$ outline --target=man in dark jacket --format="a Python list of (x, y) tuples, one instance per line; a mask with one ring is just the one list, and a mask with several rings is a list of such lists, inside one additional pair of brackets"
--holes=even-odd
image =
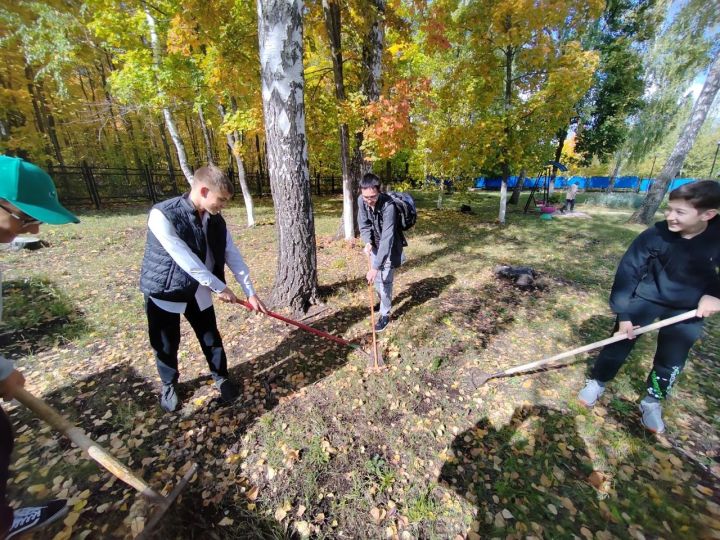
[[(60, 205), (54, 183), (47, 173), (38, 167), (19, 158), (0, 155), (0, 242), (9, 243), (19, 234), (37, 234), (42, 223), (56, 224), (79, 223), (78, 218)], [(9, 477), (10, 459), (14, 444), (14, 437), (9, 418), (0, 407), (0, 538), (8, 540), (29, 532), (39, 530), (67, 515), (69, 509), (65, 499), (52, 500), (37, 506), (24, 507), (13, 510), (8, 504), (6, 498), (6, 488)], [(0, 355), (0, 399), (11, 401), (25, 382), (24, 376), (16, 369), (11, 361)], [(2, 306), (0, 300), (0, 316)]]
[(375, 326), (377, 332), (383, 331), (389, 323), (391, 306), (394, 269), (400, 266), (403, 260), (403, 249), (407, 244), (401, 229), (398, 225), (399, 219), (395, 205), (389, 195), (380, 192), (380, 180), (375, 174), (366, 173), (360, 181), (361, 194), (358, 200), (358, 224), (362, 240), (365, 244), (364, 251), (371, 259), (371, 268), (366, 275), (368, 283), (375, 283), (375, 287), (380, 297), (380, 316)]
[(696, 308), (698, 317), (663, 328), (659, 332), (653, 367), (647, 379), (647, 393), (640, 405), (643, 425), (652, 432), (661, 433), (665, 430), (660, 401), (667, 396), (684, 365), (689, 351), (702, 332), (703, 318), (720, 311), (720, 218), (717, 210), (720, 205), (720, 184), (713, 181), (701, 181), (684, 185), (671, 192), (665, 222), (659, 222), (639, 235), (624, 255), (618, 268), (610, 298), (610, 305), (617, 318), (617, 334), (627, 334), (628, 339), (605, 347), (600, 353), (591, 372), (591, 378), (578, 396), (580, 401), (587, 406), (593, 406), (604, 391), (606, 383), (613, 379), (635, 344), (633, 329), (649, 324), (658, 318), (665, 319)]
[(180, 314), (184, 314), (196, 334), (216, 385), (224, 401), (231, 402), (239, 396), (239, 390), (228, 377), (227, 362), (212, 303), (212, 292), (223, 302), (235, 303), (239, 300), (225, 282), (224, 268), (227, 264), (255, 310), (266, 312), (265, 306), (255, 294), (247, 266), (232, 239), (220, 211), (230, 199), (234, 190), (232, 183), (220, 169), (212, 165), (196, 170), (190, 193), (160, 203), (154, 206), (149, 215), (147, 241), (141, 272), (140, 287), (144, 294), (150, 342), (155, 354), (157, 368), (163, 385), (160, 397), (161, 407), (169, 412), (175, 411), (179, 403), (175, 386), (179, 378), (177, 353), (180, 341)]

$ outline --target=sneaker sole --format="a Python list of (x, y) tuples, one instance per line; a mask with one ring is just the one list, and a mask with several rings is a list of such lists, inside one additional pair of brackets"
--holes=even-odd
[(643, 417), (642, 419), (642, 415), (644, 412), (641, 405), (639, 408), (641, 413), (641, 423), (644, 428), (645, 429), (650, 432), (654, 434), (662, 434), (666, 431), (664, 426), (661, 430), (657, 430), (652, 428), (645, 424)]
[(581, 404), (587, 408), (592, 408), (597, 403), (597, 399), (595, 402), (591, 403), (586, 402), (586, 401), (581, 398), (577, 398), (580, 403)]

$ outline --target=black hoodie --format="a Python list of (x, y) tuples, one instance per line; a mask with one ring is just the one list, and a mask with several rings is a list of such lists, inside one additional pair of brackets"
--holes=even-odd
[(623, 257), (617, 270), (610, 298), (610, 306), (621, 322), (631, 320), (628, 310), (628, 302), (634, 296), (676, 309), (695, 309), (702, 295), (720, 296), (720, 215), (709, 221), (705, 231), (690, 239), (681, 238), (680, 233), (669, 231), (666, 221), (659, 222), (642, 233), (635, 239)]

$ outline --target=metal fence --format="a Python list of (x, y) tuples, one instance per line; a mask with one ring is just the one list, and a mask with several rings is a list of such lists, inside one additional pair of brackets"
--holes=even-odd
[[(190, 188), (181, 170), (161, 169), (152, 169), (147, 165), (136, 169), (125, 168), (93, 167), (84, 162), (79, 166), (56, 168), (49, 171), (55, 182), (60, 200), (68, 205), (93, 206), (98, 209), (120, 203), (146, 202), (155, 203), (186, 192)], [(342, 193), (342, 181), (340, 175), (322, 175), (315, 173), (310, 178), (312, 193), (319, 196)], [(246, 182), (254, 197), (262, 197), (271, 195), (269, 176), (255, 171), (246, 174)], [(236, 171), (230, 169), (226, 171), (233, 182), (237, 194), (241, 193), (239, 178)]]

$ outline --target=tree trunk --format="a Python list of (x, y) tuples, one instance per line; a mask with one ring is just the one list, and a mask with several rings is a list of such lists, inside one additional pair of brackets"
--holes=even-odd
[(522, 189), (524, 185), (525, 177), (525, 168), (520, 173), (519, 177), (514, 188), (510, 199), (509, 204), (517, 205), (519, 201), (521, 194)]
[[(226, 139), (228, 147), (231, 153), (235, 158), (238, 170), (238, 175), (247, 215), (247, 227), (255, 227), (254, 210), (254, 205), (251, 193), (248, 187), (244, 162), (241, 151), (241, 139), (236, 131), (226, 134)], [(223, 121), (225, 118), (225, 110), (222, 105), (218, 105), (218, 110)]]
[(198, 116), (204, 140), (206, 151), (206, 157), (208, 164), (213, 164), (217, 163), (213, 154), (213, 148), (207, 126), (204, 116), (202, 105), (198, 105)]
[[(189, 184), (192, 185), (193, 179), (193, 174), (191, 169), (187, 162), (186, 154), (183, 142), (180, 136), (170, 110), (167, 106), (163, 106), (162, 111), (166, 126), (175, 146), (179, 164)], [(153, 55), (153, 59), (156, 69), (159, 69), (161, 61), (161, 49), (156, 29), (155, 21), (154, 17), (150, 14), (149, 8), (145, 5), (144, 9), (150, 33), (150, 39)], [(159, 89), (161, 100), (165, 102), (165, 97)]]
[(172, 156), (165, 132), (165, 122), (161, 120), (158, 124), (158, 127), (165, 156), (167, 162), (168, 172), (171, 181), (174, 189), (176, 188), (176, 184), (174, 168), (174, 162), (173, 164)]
[[(344, 84), (341, 36), (341, 15), (340, 8), (336, 0), (323, 0), (323, 8), (325, 24), (329, 37), (331, 49), (336, 98), (340, 104), (346, 100)], [(343, 195), (343, 210), (342, 219), (344, 236), (345, 240), (351, 240), (355, 237), (356, 227), (356, 220), (354, 219), (355, 193), (353, 189), (350, 167), (350, 151), (349, 130), (346, 123), (342, 123), (339, 127), (339, 139), (340, 143)]]
[[(559, 131), (557, 135), (559, 140), (555, 153), (554, 160), (557, 164), (561, 162), (562, 152), (564, 146), (564, 142), (567, 136), (568, 131), (568, 127), (566, 126)], [(548, 186), (548, 196), (550, 197), (554, 193), (555, 185), (555, 181), (557, 174), (558, 168), (554, 165), (552, 166), (551, 177)]]
[(690, 150), (720, 88), (720, 53), (718, 53), (710, 67), (701, 92), (693, 107), (691, 114), (671, 154), (657, 178), (650, 188), (642, 205), (630, 218), (629, 222), (651, 224), (657, 211), (672, 180), (681, 169), (685, 158)]
[[(368, 33), (365, 37), (362, 50), (363, 66), (364, 73), (362, 87), (366, 103), (372, 103), (379, 99), (382, 87), (381, 77), (382, 73), (382, 55), (384, 48), (384, 36), (386, 0), (370, 0), (374, 8), (373, 20)], [(350, 173), (352, 180), (352, 193), (357, 193), (360, 180), (364, 174), (372, 170), (372, 163), (365, 159), (362, 149), (363, 133), (360, 131), (355, 133), (354, 148), (350, 166)], [(353, 203), (353, 222), (357, 227), (357, 205)], [(358, 236), (359, 232), (356, 227), (354, 235)]]
[(45, 98), (43, 90), (43, 86), (41, 82), (38, 82), (37, 87), (41, 110), (43, 112), (47, 125), (48, 134), (53, 148), (55, 157), (59, 164), (62, 170), (65, 170), (65, 164), (57, 134), (56, 125), (54, 116), (48, 107)]
[(608, 186), (606, 190), (607, 193), (610, 193), (614, 191), (614, 187), (621, 167), (623, 157), (621, 151), (618, 151), (616, 155), (616, 162), (610, 177)]
[(310, 190), (305, 127), (303, 56), (303, 0), (258, 0), (258, 30), (263, 104), (268, 166), (275, 212), (278, 246), (277, 269), (272, 298), (273, 305), (289, 305), (294, 312), (306, 312), (311, 305), (319, 302), (314, 219)]
[[(504, 129), (505, 139), (502, 151), (503, 160), (502, 165), (502, 178), (500, 194), (500, 206), (498, 220), (499, 224), (505, 224), (506, 211), (507, 207), (507, 193), (508, 181), (511, 173), (509, 160), (512, 135), (512, 130), (509, 124), (509, 113), (512, 102), (512, 67), (514, 52), (513, 47), (509, 46), (505, 49), (505, 64), (506, 74), (505, 83), (504, 116)], [(509, 32), (510, 23), (509, 15), (505, 22)]]

